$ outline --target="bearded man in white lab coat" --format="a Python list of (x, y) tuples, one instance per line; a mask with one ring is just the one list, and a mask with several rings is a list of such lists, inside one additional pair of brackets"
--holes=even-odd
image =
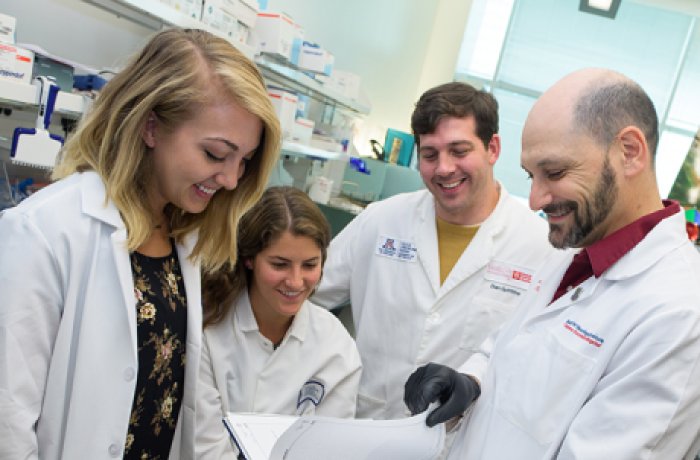
[(549, 218), (551, 244), (557, 247), (582, 248), (574, 254), (563, 252), (538, 273), (515, 316), (457, 371), (434, 363), (417, 370), (406, 383), (405, 400), (413, 412), (422, 412), (433, 399), (444, 403), (430, 421), (435, 424), (461, 414), (478, 397), (464, 420), (448, 458), (461, 459), (668, 459), (695, 458), (700, 428), (700, 316), (697, 288), (700, 284), (700, 255), (686, 237), (684, 214), (677, 202), (661, 200), (653, 167), (658, 138), (658, 122), (652, 101), (638, 85), (623, 75), (604, 69), (584, 69), (566, 76), (538, 99), (524, 125), (521, 163), (532, 179), (530, 207), (543, 210)]
[(420, 97), (412, 117), (412, 127), (418, 148), (419, 171), (427, 189), (399, 195), (371, 204), (336, 236), (330, 246), (322, 281), (312, 301), (330, 308), (350, 301), (356, 333), (356, 340), (363, 364), (357, 411), (357, 418), (394, 419), (409, 416), (400, 391), (407, 377), (419, 366), (431, 361), (456, 366), (464, 362), (487, 336), (510, 316), (519, 300), (530, 289), (532, 276), (553, 250), (547, 241), (546, 222), (509, 194), (494, 178), (493, 167), (500, 154), (497, 102), (492, 95), (463, 83), (448, 83), (429, 90)]

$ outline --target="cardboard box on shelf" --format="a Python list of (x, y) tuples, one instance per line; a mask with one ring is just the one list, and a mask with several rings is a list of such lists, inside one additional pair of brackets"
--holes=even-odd
[(298, 143), (307, 145), (310, 144), (311, 139), (315, 122), (312, 120), (301, 118), (295, 118), (294, 124), (291, 135), (291, 140)]
[(11, 44), (4, 43), (0, 43), (0, 78), (3, 79), (31, 84), (32, 78), (32, 73), (34, 61), (34, 52)]
[(273, 106), (279, 119), (283, 134), (283, 138), (291, 138), (294, 129), (296, 109), (298, 100), (296, 95), (292, 93), (279, 88), (272, 87), (268, 87), (268, 94), (271, 100)]
[(358, 100), (360, 95), (361, 77), (355, 73), (334, 68), (331, 74), (324, 84), (327, 87), (332, 89), (353, 100)]
[(294, 22), (283, 13), (262, 12), (257, 14), (257, 21), (255, 27), (252, 31), (253, 41), (256, 45), (259, 52), (274, 54), (288, 61), (290, 60), (295, 31)]
[(243, 24), (249, 29), (253, 29), (256, 25), (259, 9), (257, 0), (234, 0), (235, 5), (234, 8), (233, 13), (236, 17), (239, 23)]
[(202, 12), (201, 20), (203, 23), (220, 32), (225, 36), (233, 39), (237, 37), (238, 29), (238, 23), (236, 17), (224, 6), (231, 0), (205, 0)]
[(319, 44), (303, 41), (300, 51), (299, 58), (298, 67), (302, 69), (316, 73), (327, 75), (331, 75), (334, 62), (334, 57), (331, 53), (324, 49)]
[(305, 33), (303, 27), (296, 23), (294, 25), (294, 38), (293, 36), (291, 55), (290, 62), (295, 65), (298, 65), (301, 51), (301, 48), (304, 41), (304, 37)]
[(8, 43), (11, 44), (15, 44), (16, 26), (16, 18), (5, 14), (0, 13), (0, 42)]
[(179, 11), (183, 14), (194, 19), (200, 20), (202, 13), (203, 0), (171, 0), (170, 3), (172, 7)]

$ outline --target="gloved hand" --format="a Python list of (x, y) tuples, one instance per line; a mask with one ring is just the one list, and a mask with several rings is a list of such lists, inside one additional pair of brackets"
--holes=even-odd
[(417, 369), (406, 381), (404, 391), (404, 401), (413, 415), (425, 411), (430, 403), (440, 400), (441, 405), (427, 417), (426, 424), (430, 427), (449, 420), (462, 414), (480, 394), (480, 387), (475, 380), (446, 366), (431, 362)]

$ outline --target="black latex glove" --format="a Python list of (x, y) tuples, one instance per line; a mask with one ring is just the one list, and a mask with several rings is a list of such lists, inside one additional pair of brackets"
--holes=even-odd
[(413, 415), (425, 411), (430, 403), (440, 401), (441, 405), (429, 414), (425, 423), (430, 427), (447, 421), (462, 414), (480, 394), (480, 388), (476, 381), (464, 374), (459, 373), (447, 366), (431, 362), (417, 369), (406, 381), (404, 391), (404, 401)]

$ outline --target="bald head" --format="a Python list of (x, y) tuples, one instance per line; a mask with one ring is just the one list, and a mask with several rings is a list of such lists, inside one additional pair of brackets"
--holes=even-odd
[(531, 178), (530, 206), (534, 209), (542, 209), (548, 217), (550, 225), (550, 242), (556, 247), (585, 247), (644, 215), (662, 207), (653, 169), (653, 156), (658, 140), (658, 124), (654, 107), (646, 93), (635, 82), (620, 74), (606, 69), (584, 69), (568, 75), (554, 85), (539, 98), (528, 115), (523, 132), (521, 162)]
[(526, 121), (525, 131), (552, 132), (553, 127), (561, 130), (560, 134), (582, 134), (591, 138), (601, 147), (608, 147), (622, 128), (628, 126), (635, 126), (641, 130), (645, 137), (650, 152), (654, 157), (658, 143), (658, 120), (654, 106), (650, 98), (638, 84), (622, 74), (607, 69), (590, 68), (576, 71), (564, 77), (543, 94), (534, 105)]

